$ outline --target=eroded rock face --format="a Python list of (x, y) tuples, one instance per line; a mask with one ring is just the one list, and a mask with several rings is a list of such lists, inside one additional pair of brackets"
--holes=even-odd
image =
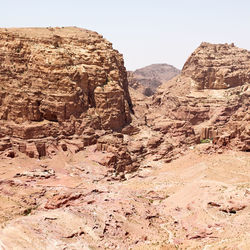
[(127, 78), (122, 56), (119, 52), (112, 48), (112, 44), (95, 32), (73, 27), (67, 28), (46, 28), (0, 29), (0, 120), (1, 126), (0, 137), (8, 136), (19, 139), (25, 140), (51, 137), (55, 138), (75, 135), (80, 136), (84, 135), (84, 130), (89, 128), (119, 130), (131, 121), (130, 110), (132, 106), (128, 90)]
[(192, 54), (186, 62), (181, 73), (186, 76), (191, 77), (193, 85), (198, 89), (224, 89), (238, 86), (243, 85), (246, 83), (250, 83), (250, 51), (236, 47), (234, 44), (212, 44), (203, 42)]
[[(184, 130), (178, 134), (177, 141), (182, 137), (183, 144), (187, 144), (193, 136), (199, 136), (201, 141), (208, 140), (213, 141), (216, 147), (239, 149), (245, 151), (250, 151), (250, 135), (249, 130), (250, 112), (249, 107), (250, 87), (250, 62), (249, 58), (250, 52), (236, 47), (232, 44), (216, 44), (202, 43), (200, 47), (190, 56), (184, 66), (180, 76), (174, 78), (159, 88), (157, 94), (153, 96), (153, 102), (150, 106), (147, 116), (148, 124), (151, 124), (152, 128), (162, 131), (167, 131), (169, 121), (176, 121), (185, 122), (190, 128), (194, 130), (195, 134), (188, 133), (188, 138), (183, 138)], [(166, 126), (162, 123), (166, 120)], [(175, 129), (175, 134), (179, 130)]]
[[(249, 151), (250, 141), (249, 83), (226, 89), (204, 89), (198, 90), (192, 86), (192, 79), (183, 73), (162, 86), (153, 98), (147, 98), (131, 88), (134, 105), (133, 121), (118, 132), (107, 130), (111, 125), (116, 127), (123, 126), (115, 117), (127, 117), (126, 112), (127, 101), (126, 92), (119, 87), (114, 79), (94, 89), (93, 95), (84, 110), (78, 117), (77, 101), (70, 117), (66, 118), (52, 107), (63, 103), (68, 104), (64, 99), (58, 103), (56, 98), (49, 97), (50, 91), (44, 90), (44, 99), (48, 97), (52, 104), (46, 110), (38, 108), (42, 120), (32, 121), (12, 105), (11, 100), (16, 101), (14, 93), (22, 94), (25, 101), (30, 92), (11, 89), (9, 94), (5, 85), (5, 96), (9, 97), (10, 106), (5, 107), (12, 116), (17, 118), (1, 120), (0, 133), (0, 150), (6, 150), (0, 153), (0, 249), (48, 249), (232, 249), (250, 249), (250, 224), (245, 222), (250, 220), (249, 152), (236, 152), (236, 148)], [(13, 145), (30, 157), (28, 157), (12, 149)], [(209, 141), (214, 143), (200, 143), (200, 139)], [(52, 121), (47, 119), (56, 114), (56, 119)], [(53, 115), (44, 117), (47, 111)], [(38, 98), (34, 92), (33, 97)]]

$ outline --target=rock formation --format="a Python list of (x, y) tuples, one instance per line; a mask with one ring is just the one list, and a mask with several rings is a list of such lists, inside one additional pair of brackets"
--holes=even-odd
[(247, 151), (250, 149), (249, 117), (250, 77), (250, 62), (249, 58), (250, 52), (236, 47), (232, 44), (216, 44), (202, 43), (198, 49), (190, 56), (184, 66), (180, 76), (175, 77), (166, 84), (163, 84), (153, 98), (154, 105), (147, 116), (154, 127), (162, 125), (162, 120), (176, 120), (188, 123), (194, 129), (195, 135), (199, 136), (201, 140), (208, 139), (212, 140), (218, 147), (229, 146)]
[[(33, 28), (11, 29), (0, 29), (0, 80), (1, 84), (0, 95), (0, 121), (1, 125), (0, 132), (0, 151), (12, 146), (18, 147), (23, 152), (28, 152), (30, 147), (36, 148), (35, 153), (42, 156), (46, 153), (49, 142), (74, 136), (87, 144), (92, 137), (95, 131), (90, 135), (89, 128), (119, 131), (131, 121), (130, 111), (132, 106), (128, 90), (127, 76), (123, 61), (122, 55), (112, 48), (112, 44), (95, 32), (73, 27), (67, 28)], [(28, 140), (29, 145), (25, 144)]]
[[(249, 152), (240, 152), (236, 150), (249, 151), (250, 142), (249, 81), (248, 52), (229, 45), (213, 45), (204, 43), (189, 58), (180, 75), (161, 85), (154, 97), (148, 97), (130, 87), (134, 112), (129, 113), (132, 108), (122, 56), (104, 39), (96, 33), (76, 28), (50, 28), (46, 29), (0, 29), (0, 81), (0, 234), (0, 249), (54, 249), (249, 249), (250, 218), (249, 161)], [(216, 48), (213, 60), (209, 60), (211, 48)], [(229, 63), (234, 52), (242, 53)], [(224, 70), (230, 66), (231, 71)]]
[(192, 54), (186, 62), (183, 68), (182, 73), (183, 75), (191, 77), (193, 85), (199, 89), (224, 89), (232, 87), (240, 86), (250, 82), (250, 51), (236, 47), (234, 44), (212, 44), (203, 42)]
[[(122, 56), (112, 48), (111, 44), (94, 32), (76, 28), (40, 28), (36, 29), (0, 29), (1, 42), (0, 47), (1, 65), (0, 69), (1, 89), (0, 112), (1, 116), (0, 143), (0, 151), (10, 150), (5, 153), (10, 157), (15, 157), (15, 152), (10, 149), (14, 148), (31, 157), (53, 156), (58, 150), (76, 152), (89, 145), (97, 144), (97, 150), (108, 153), (100, 162), (117, 173), (133, 171), (149, 159), (169, 161), (177, 157), (187, 149), (203, 140), (213, 140), (215, 147), (234, 146), (242, 150), (249, 150), (249, 52), (231, 45), (202, 43), (186, 62), (180, 75), (161, 85), (156, 94), (150, 99), (136, 93), (138, 89), (132, 84), (131, 92), (134, 99), (135, 114), (130, 127), (132, 104), (128, 89), (127, 75), (123, 63)], [(139, 76), (161, 80), (166, 76), (166, 69), (173, 68), (167, 65), (159, 65), (164, 69), (159, 76), (155, 75), (159, 70), (158, 64), (136, 71)], [(177, 73), (177, 69), (170, 72)]]
[(138, 90), (138, 91), (146, 96), (152, 96), (156, 91), (157, 87), (158, 87), (165, 82), (169, 81), (171, 79), (180, 73), (180, 70), (179, 70), (171, 65), (165, 64), (154, 64), (138, 69), (133, 72), (128, 72), (128, 76), (129, 86), (134, 89)]

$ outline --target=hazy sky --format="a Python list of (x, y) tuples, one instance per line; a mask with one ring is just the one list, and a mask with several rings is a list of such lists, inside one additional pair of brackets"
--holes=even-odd
[(170, 0), (53, 0), (0, 0), (0, 27), (69, 26), (76, 26), (85, 28), (96, 31), (113, 43), (114, 48), (119, 50), (124, 56), (125, 64), (128, 70), (133, 70), (154, 63), (168, 63), (181, 68), (188, 57), (199, 44), (203, 41), (219, 43), (232, 42), (237, 46), (250, 50), (250, 0)]

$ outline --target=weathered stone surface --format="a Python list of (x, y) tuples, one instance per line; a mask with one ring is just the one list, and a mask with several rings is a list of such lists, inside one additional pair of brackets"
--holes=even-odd
[(182, 70), (182, 74), (186, 76), (191, 77), (193, 85), (198, 89), (224, 89), (238, 86), (243, 85), (250, 82), (250, 52), (244, 49), (240, 49), (233, 44), (212, 44), (203, 42), (192, 54), (186, 62)]
[(133, 153), (135, 153), (132, 149), (131, 153), (127, 144), (124, 140), (123, 135), (118, 133), (119, 134), (111, 134), (105, 135), (99, 138), (97, 142), (97, 150), (107, 152), (107, 153), (100, 162), (101, 164), (113, 169), (113, 171), (117, 174), (121, 172), (130, 172), (135, 170), (139, 167), (137, 166), (139, 165), (135, 164), (137, 158), (133, 159), (132, 158)]
[[(113, 121), (112, 115), (120, 115), (117, 110), (119, 105), (126, 108), (126, 96), (122, 97), (120, 89), (111, 81), (105, 85), (96, 87), (94, 91), (96, 105), (86, 109), (79, 117), (73, 113), (69, 119), (54, 121), (33, 121), (27, 120), (23, 121), (1, 120), (0, 139), (0, 156), (0, 249), (33, 249), (35, 244), (37, 249), (174, 249), (249, 249), (250, 243), (249, 236), (250, 205), (249, 177), (249, 152), (236, 152), (235, 148), (249, 151), (250, 134), (249, 119), (249, 84), (218, 90), (193, 88), (191, 78), (182, 74), (162, 87), (152, 99), (135, 95), (135, 112), (132, 123), (124, 127), (118, 132), (114, 132), (109, 126)], [(213, 143), (200, 143), (200, 139), (213, 139)], [(116, 119), (113, 126), (124, 126)], [(52, 104), (47, 111), (56, 110)], [(15, 148), (31, 157), (18, 153)], [(108, 105), (114, 102), (113, 106)]]
[[(159, 87), (157, 94), (152, 97), (152, 104), (148, 104), (149, 108), (146, 112), (147, 124), (157, 131), (175, 138), (176, 143), (173, 143), (179, 148), (183, 145), (206, 139), (212, 139), (214, 144), (218, 147), (232, 148), (247, 151), (250, 149), (250, 142), (249, 126), (250, 118), (249, 113), (250, 87), (250, 68), (249, 51), (237, 48), (233, 45), (224, 44), (216, 44), (202, 43), (200, 47), (192, 54), (185, 64), (180, 75)], [(138, 107), (135, 102), (135, 109)], [(176, 127), (172, 125), (176, 123)]]
[(201, 133), (200, 138), (201, 140), (208, 139), (212, 139), (216, 137), (217, 135), (217, 131), (216, 131), (211, 127), (204, 127), (201, 129)]
[[(212, 249), (249, 249), (249, 218), (250, 214), (249, 165), (249, 155), (245, 152), (231, 152), (210, 155), (202, 154), (198, 150), (194, 150), (167, 165), (162, 161), (147, 161), (145, 167), (136, 173), (115, 176), (107, 176), (107, 168), (91, 160), (90, 156), (100, 159), (101, 152), (81, 152), (71, 155), (58, 155), (53, 159), (44, 159), (38, 160), (25, 157), (10, 159), (1, 158), (0, 165), (1, 174), (0, 185), (0, 247), (6, 249), (34, 249), (53, 249), (57, 248), (82, 249), (174, 249), (178, 247), (185, 249), (204, 249), (207, 245)], [(114, 181), (121, 178), (124, 182)]]
[(60, 136), (84, 135), (87, 128), (120, 130), (131, 121), (130, 110), (132, 106), (128, 90), (127, 78), (122, 55), (112, 48), (112, 44), (95, 32), (73, 27), (66, 28), (40, 28), (0, 29), (0, 120), (1, 126), (0, 135), (18, 138), (25, 140), (30, 139), (38, 139), (50, 137), (58, 138)]

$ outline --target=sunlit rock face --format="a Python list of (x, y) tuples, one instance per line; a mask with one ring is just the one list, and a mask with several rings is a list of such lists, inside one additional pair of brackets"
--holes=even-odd
[(199, 89), (224, 89), (238, 86), (243, 85), (246, 83), (250, 83), (250, 51), (236, 47), (234, 44), (212, 44), (203, 42), (192, 54), (186, 62), (181, 73), (187, 76), (191, 77), (193, 85)]
[[(202, 43), (191, 55), (184, 65), (181, 74), (161, 86), (153, 97), (153, 101), (152, 110), (148, 113), (147, 118), (148, 123), (157, 128), (161, 125), (160, 129), (165, 131), (168, 126), (170, 120), (185, 122), (189, 124), (202, 141), (207, 139), (213, 141), (216, 147), (232, 148), (246, 151), (250, 151), (250, 121), (249, 99), (250, 95), (250, 52), (246, 50), (235, 47), (234, 44), (218, 44)], [(186, 144), (191, 135), (184, 130), (176, 136), (181, 139), (182, 144)], [(172, 141), (176, 142), (177, 138)]]
[(24, 139), (38, 139), (66, 135), (71, 136), (75, 134), (83, 135), (86, 128), (121, 130), (131, 120), (130, 111), (132, 105), (128, 91), (127, 77), (122, 55), (112, 48), (112, 44), (97, 33), (88, 30), (72, 27), (66, 28), (32, 28), (10, 29), (0, 29), (0, 135)]

